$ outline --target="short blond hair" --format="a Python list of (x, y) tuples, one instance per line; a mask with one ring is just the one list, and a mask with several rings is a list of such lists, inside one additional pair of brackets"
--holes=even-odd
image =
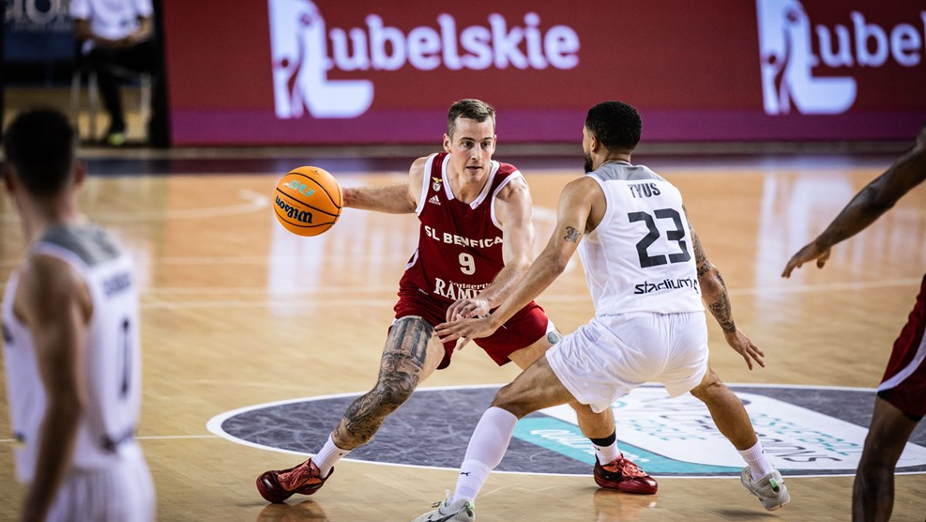
[(448, 137), (452, 137), (455, 127), (456, 119), (461, 117), (473, 120), (480, 123), (485, 121), (491, 118), (494, 129), (495, 123), (495, 111), (493, 107), (483, 101), (476, 99), (463, 99), (453, 103), (448, 111), (447, 132)]

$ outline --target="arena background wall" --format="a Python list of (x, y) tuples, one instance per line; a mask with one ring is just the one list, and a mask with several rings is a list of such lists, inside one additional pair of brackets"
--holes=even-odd
[(926, 1), (732, 0), (693, 3), (681, 0), (488, 2), (479, 0), (458, 5), (416, 0), (393, 2), (314, 0), (227, 0), (221, 3), (163, 0), (166, 59), (173, 144), (393, 144), (431, 142), (442, 130), (447, 106), (455, 99), (477, 97), (492, 103), (500, 113), (498, 133), (505, 142), (576, 142), (587, 107), (603, 99), (620, 99), (636, 105), (645, 115), (644, 138), (650, 142), (746, 141), (909, 140), (926, 119)]

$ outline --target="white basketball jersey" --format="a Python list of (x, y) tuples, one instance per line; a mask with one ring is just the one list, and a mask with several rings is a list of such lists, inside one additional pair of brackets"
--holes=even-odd
[[(118, 40), (126, 37), (139, 28), (138, 17), (151, 17), (153, 13), (153, 6), (151, 0), (112, 1), (108, 0), (71, 0), (69, 6), (69, 13), (73, 19), (88, 20), (93, 33), (112, 40)], [(96, 45), (90, 40), (86, 40), (82, 47), (83, 54), (88, 54)]]
[[(80, 469), (101, 469), (125, 459), (140, 459), (140, 449), (134, 437), (140, 406), (140, 357), (138, 293), (130, 259), (100, 227), (92, 226), (55, 227), (31, 247), (30, 255), (40, 254), (51, 255), (68, 263), (85, 281), (92, 299), (92, 315), (87, 331), (84, 375), (87, 388), (87, 408), (80, 422), (72, 467)], [(5, 365), (13, 435), (21, 442), (16, 452), (17, 477), (27, 483), (34, 477), (42, 421), (47, 398), (40, 377), (31, 333), (13, 314), (13, 303), (19, 275), (14, 271), (6, 288), (2, 311)]]
[(703, 311), (689, 226), (683, 209), (681, 195), (677, 188), (645, 166), (636, 166), (626, 162), (606, 163), (589, 175), (598, 182), (604, 192), (607, 207), (601, 223), (580, 242), (578, 249), (585, 268), (587, 282), (598, 315), (614, 315), (632, 312), (681, 313)]

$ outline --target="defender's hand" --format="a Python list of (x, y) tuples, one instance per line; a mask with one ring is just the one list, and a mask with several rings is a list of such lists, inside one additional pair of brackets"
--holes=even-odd
[(749, 369), (752, 370), (754, 361), (764, 368), (765, 364), (763, 359), (765, 355), (763, 351), (759, 348), (740, 330), (737, 329), (733, 332), (724, 332), (725, 339), (732, 348), (744, 358)]
[(442, 323), (435, 328), (435, 333), (441, 342), (447, 342), (461, 340), (463, 341), (457, 343), (456, 350), (460, 350), (473, 339), (486, 337), (491, 335), (498, 328), (491, 323), (493, 323), (491, 315), (484, 317), (461, 319), (452, 322)]
[(449, 307), (446, 314), (446, 321), (451, 322), (463, 319), (484, 316), (488, 315), (490, 311), (489, 304), (485, 299), (472, 298), (458, 300)]
[(815, 260), (818, 268), (822, 268), (828, 260), (831, 254), (831, 248), (820, 248), (815, 241), (808, 244), (798, 251), (789, 261), (781, 276), (788, 279), (795, 268), (799, 268), (805, 263)]

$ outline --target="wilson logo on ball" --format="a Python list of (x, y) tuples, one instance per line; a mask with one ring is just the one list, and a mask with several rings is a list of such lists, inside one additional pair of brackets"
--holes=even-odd
[(276, 198), (276, 205), (286, 214), (289, 219), (294, 219), (301, 222), (311, 224), (312, 222), (312, 213), (304, 210), (300, 210), (284, 202), (279, 195)]
[(292, 233), (302, 236), (313, 236), (321, 234), (331, 228), (339, 218), (342, 206), (342, 195), (340, 187), (332, 175), (323, 169), (310, 166), (303, 166), (292, 170), (281, 178), (276, 185), (273, 209), (280, 224)]

